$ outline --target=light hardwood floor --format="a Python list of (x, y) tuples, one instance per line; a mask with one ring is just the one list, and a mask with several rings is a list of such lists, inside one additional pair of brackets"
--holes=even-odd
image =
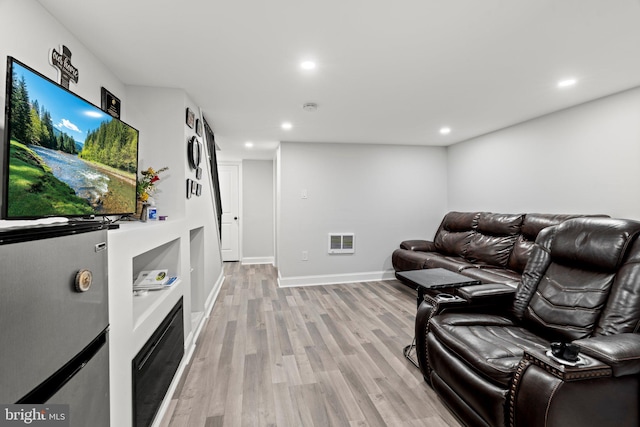
[(415, 292), (396, 281), (367, 282), (339, 285), (287, 288), (278, 288), (275, 268), (267, 265), (242, 266), (238, 263), (225, 263), (225, 280), (210, 317), (199, 338), (194, 355), (175, 393), (161, 425), (173, 427), (256, 426), (460, 426), (424, 381), (418, 369), (403, 357), (402, 348), (412, 340), (415, 315)]

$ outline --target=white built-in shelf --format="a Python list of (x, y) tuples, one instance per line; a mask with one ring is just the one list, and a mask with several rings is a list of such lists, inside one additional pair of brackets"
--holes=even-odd
[[(163, 306), (163, 302), (169, 298), (175, 291), (181, 287), (182, 281), (179, 277), (171, 286), (161, 290), (148, 291), (146, 294), (140, 295), (133, 295), (133, 331), (137, 330), (149, 317), (161, 307)], [(159, 310), (163, 312), (167, 310)]]
[(165, 221), (153, 221), (141, 222), (137, 221), (125, 222), (119, 222), (120, 228), (109, 231), (109, 240), (121, 250), (127, 250), (133, 256), (152, 250), (172, 240), (180, 238), (184, 230), (185, 225), (184, 221), (179, 219), (175, 220), (170, 219)]
[[(120, 228), (109, 231), (110, 295), (110, 321), (114, 332), (121, 338), (122, 350), (130, 354), (126, 358), (131, 359), (148, 339), (179, 299), (185, 295), (185, 287), (189, 281), (189, 275), (185, 278), (183, 265), (185, 261), (182, 256), (185, 251), (184, 243), (188, 239), (185, 235), (185, 221), (178, 219), (173, 220), (140, 222), (136, 221), (120, 223)], [(166, 269), (169, 275), (179, 278), (174, 284), (166, 289), (155, 291), (149, 291), (145, 296), (134, 296), (132, 284), (140, 271)], [(114, 346), (118, 348), (118, 343), (114, 342)]]

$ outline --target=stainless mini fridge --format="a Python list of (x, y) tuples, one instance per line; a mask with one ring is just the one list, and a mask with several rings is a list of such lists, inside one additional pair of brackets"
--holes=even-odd
[(81, 222), (61, 225), (0, 230), (0, 404), (69, 404), (69, 422), (72, 427), (109, 427), (108, 305), (107, 256), (107, 227), (98, 222)]

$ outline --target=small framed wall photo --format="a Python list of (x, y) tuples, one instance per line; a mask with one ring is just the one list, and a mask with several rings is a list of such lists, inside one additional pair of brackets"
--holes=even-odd
[(195, 119), (195, 115), (193, 111), (189, 108), (187, 108), (186, 111), (186, 123), (189, 128), (193, 128), (194, 126)]
[(187, 179), (186, 182), (186, 195), (187, 199), (190, 199), (192, 195), (193, 192), (192, 187), (193, 182), (191, 179)]
[(101, 86), (101, 109), (109, 114), (113, 117), (120, 118), (121, 103), (120, 100), (111, 93), (105, 88)]
[(195, 123), (195, 131), (198, 136), (202, 136), (202, 124), (199, 118), (196, 118)]

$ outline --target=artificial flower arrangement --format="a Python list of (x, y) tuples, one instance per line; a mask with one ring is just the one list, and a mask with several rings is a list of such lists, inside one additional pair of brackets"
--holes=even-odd
[(155, 171), (151, 166), (149, 168), (141, 172), (142, 177), (138, 180), (136, 189), (137, 197), (141, 202), (146, 203), (151, 195), (156, 191), (155, 183), (160, 180), (159, 174), (169, 169), (168, 167), (164, 167)]

